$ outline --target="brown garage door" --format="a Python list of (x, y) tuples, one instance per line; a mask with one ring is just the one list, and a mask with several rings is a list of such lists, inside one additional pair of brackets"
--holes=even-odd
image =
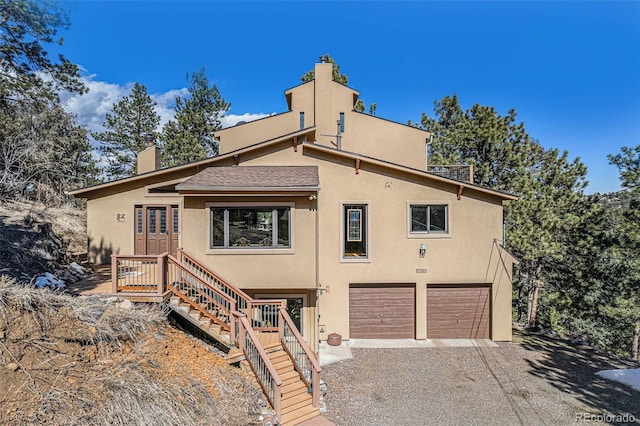
[(366, 284), (351, 284), (349, 296), (350, 310), (350, 338), (383, 339), (415, 338), (415, 284), (382, 284), (378, 285)]
[(467, 285), (435, 286), (427, 286), (427, 338), (490, 338), (490, 288), (487, 284), (479, 285)]

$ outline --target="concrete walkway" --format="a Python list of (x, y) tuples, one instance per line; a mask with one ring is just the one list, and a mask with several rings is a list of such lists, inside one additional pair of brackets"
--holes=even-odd
[(364, 349), (392, 349), (415, 348), (488, 348), (499, 347), (496, 343), (488, 339), (428, 339), (424, 340), (406, 339), (352, 339), (347, 341), (342, 341), (340, 346), (330, 346), (325, 342), (321, 342), (319, 346), (319, 361), (321, 366), (326, 365), (340, 361), (353, 358), (351, 348)]

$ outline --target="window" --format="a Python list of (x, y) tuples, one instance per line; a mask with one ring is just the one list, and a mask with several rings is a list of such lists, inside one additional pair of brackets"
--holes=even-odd
[(140, 207), (136, 206), (136, 233), (140, 235), (143, 233), (143, 212), (142, 207)]
[(344, 112), (341, 112), (339, 116), (339, 131), (340, 133), (344, 133), (345, 129), (345, 117)]
[(348, 258), (356, 257), (367, 258), (367, 205), (357, 204), (343, 205), (344, 229), (344, 257)]
[(172, 213), (173, 229), (173, 233), (178, 235), (179, 231), (179, 210), (177, 206), (172, 206)]
[(211, 207), (211, 248), (290, 248), (290, 207)]
[(444, 234), (448, 233), (448, 205), (420, 205), (412, 204), (410, 207), (410, 219), (411, 233), (437, 233)]
[(300, 126), (300, 130), (304, 129), (305, 121), (305, 114), (304, 112), (300, 112), (299, 116)]

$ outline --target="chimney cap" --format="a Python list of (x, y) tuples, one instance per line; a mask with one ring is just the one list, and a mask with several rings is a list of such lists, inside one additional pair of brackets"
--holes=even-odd
[(146, 147), (150, 147), (154, 145), (154, 136), (151, 134), (145, 134), (144, 137)]

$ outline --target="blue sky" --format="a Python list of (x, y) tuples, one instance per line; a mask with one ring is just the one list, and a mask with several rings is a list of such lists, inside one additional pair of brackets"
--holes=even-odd
[(609, 165), (606, 155), (640, 143), (640, 2), (420, 2), (316, 2), (284, 1), (277, 2), (69, 1), (71, 28), (64, 32), (63, 54), (83, 67), (91, 93), (81, 98), (66, 98), (67, 107), (91, 128), (98, 128), (109, 108), (137, 81), (145, 85), (159, 104), (164, 121), (170, 118), (173, 98), (184, 91), (186, 74), (204, 67), (231, 106), (228, 123), (285, 110), (284, 89), (300, 84), (300, 77), (325, 53), (332, 54), (366, 103), (377, 102), (377, 115), (400, 122), (419, 121), (422, 111), (432, 116), (434, 100), (456, 93), (465, 109), (476, 103), (495, 106), (501, 114), (514, 107), (530, 134), (545, 146), (568, 150), (571, 157), (580, 157), (588, 167), (589, 193), (619, 190), (617, 169)]

